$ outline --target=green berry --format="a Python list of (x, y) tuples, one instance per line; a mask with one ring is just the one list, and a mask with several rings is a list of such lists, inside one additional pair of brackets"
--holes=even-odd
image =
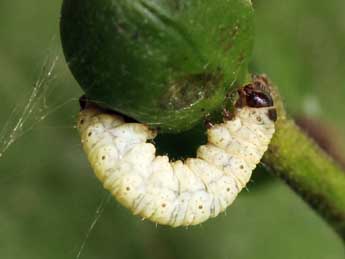
[(247, 65), (251, 54), (253, 42), (253, 11), (250, 0), (103, 0), (63, 0), (61, 27), (61, 35), (65, 56), (71, 71), (89, 99), (139, 121), (161, 129), (166, 132), (177, 132), (191, 128), (207, 114), (219, 108), (224, 101), (226, 93), (234, 87), (234, 83), (242, 78), (247, 71)]

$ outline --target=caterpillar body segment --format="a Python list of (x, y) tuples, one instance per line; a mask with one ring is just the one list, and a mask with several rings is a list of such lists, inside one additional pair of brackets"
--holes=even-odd
[(88, 105), (80, 112), (78, 120), (78, 128), (84, 150), (97, 177), (121, 204), (131, 210), (134, 214), (157, 223), (174, 227), (200, 224), (210, 218), (215, 217), (226, 209), (235, 199), (238, 194), (246, 185), (250, 179), (252, 172), (265, 152), (274, 133), (275, 109), (270, 95), (253, 84), (245, 87), (239, 91), (240, 98), (232, 119), (213, 126), (207, 132), (208, 142), (198, 148), (196, 158), (189, 158), (184, 161), (169, 161), (168, 156), (157, 156), (155, 146), (147, 141), (155, 138), (157, 132), (140, 123), (127, 123), (121, 116), (110, 113), (92, 104)]

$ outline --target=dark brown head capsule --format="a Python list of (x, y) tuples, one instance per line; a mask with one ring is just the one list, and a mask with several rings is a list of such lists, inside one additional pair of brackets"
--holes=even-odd
[(254, 79), (253, 83), (247, 85), (238, 90), (239, 95), (240, 97), (236, 105), (238, 107), (244, 107), (246, 106), (254, 108), (262, 108), (273, 107), (268, 110), (268, 117), (273, 121), (277, 121), (277, 114), (274, 105), (273, 99), (269, 91), (269, 87), (267, 81), (262, 79), (263, 78), (259, 77)]
[(269, 83), (267, 77), (264, 75), (259, 75), (257, 76), (253, 76), (253, 81), (252, 83), (245, 86), (238, 90), (240, 97), (238, 104), (239, 107), (250, 106), (248, 107), (258, 108), (269, 107), (274, 106), (273, 100), (270, 94)]
[(269, 107), (273, 106), (273, 102), (272, 97), (268, 94), (264, 92), (254, 92), (254, 91), (247, 94), (246, 99), (247, 104), (249, 107), (260, 108), (265, 107)]
[(257, 89), (255, 84), (250, 84), (239, 90), (239, 93), (242, 106), (247, 106), (255, 108), (271, 107), (275, 104), (273, 104), (273, 100), (270, 94), (266, 91), (261, 88), (262, 87), (258, 88)]

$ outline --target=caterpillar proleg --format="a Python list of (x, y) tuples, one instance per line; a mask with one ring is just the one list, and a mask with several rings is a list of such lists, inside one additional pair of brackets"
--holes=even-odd
[(86, 103), (79, 115), (78, 126), (83, 147), (90, 163), (96, 175), (103, 184), (122, 205), (130, 209), (134, 214), (157, 223), (174, 227), (196, 225), (216, 216), (232, 204), (238, 193), (246, 186), (254, 169), (267, 149), (275, 129), (276, 111), (272, 98), (262, 82), (255, 81), (239, 90), (239, 97), (232, 118), (224, 119), (223, 123), (216, 124), (207, 130), (208, 142), (198, 148), (196, 158), (189, 158), (183, 161), (169, 161), (168, 156), (157, 156), (155, 146), (147, 141), (155, 138), (157, 132), (140, 123), (127, 123), (122, 116), (109, 112), (91, 103)]

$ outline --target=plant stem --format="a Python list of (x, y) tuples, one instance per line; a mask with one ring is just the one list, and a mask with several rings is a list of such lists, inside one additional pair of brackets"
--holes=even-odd
[(276, 124), (276, 131), (269, 148), (264, 157), (263, 161), (271, 169), (274, 174), (284, 179), (289, 186), (295, 191), (313, 208), (330, 224), (345, 242), (345, 174), (335, 162), (312, 140), (304, 134), (294, 122), (287, 117), (283, 106), (278, 94), (274, 92), (278, 114), (278, 120)]

